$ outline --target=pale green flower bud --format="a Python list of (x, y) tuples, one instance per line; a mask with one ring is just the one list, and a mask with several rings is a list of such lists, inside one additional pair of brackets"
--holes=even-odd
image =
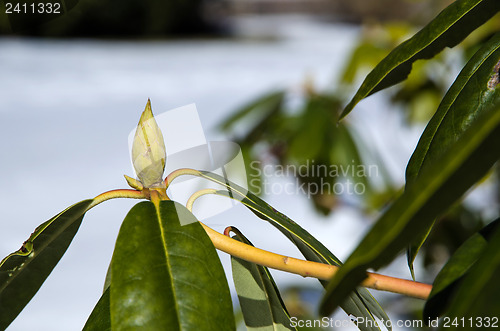
[(124, 175), (125, 178), (129, 186), (137, 190), (142, 191), (144, 188), (143, 183), (139, 181), (126, 175)]
[(163, 181), (163, 176), (166, 160), (166, 151), (162, 133), (153, 116), (149, 98), (147, 104), (138, 124), (134, 138), (132, 148), (132, 161), (138, 178), (142, 183), (145, 188), (148, 188), (161, 185)]

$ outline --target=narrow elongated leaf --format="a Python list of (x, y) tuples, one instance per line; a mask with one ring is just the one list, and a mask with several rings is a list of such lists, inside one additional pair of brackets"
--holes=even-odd
[(489, 238), (500, 225), (500, 219), (489, 224), (479, 232), (470, 237), (467, 241), (462, 244), (444, 266), (436, 277), (434, 281), (432, 290), (426, 303), (423, 312), (424, 320), (434, 319), (442, 315), (442, 313), (448, 309), (451, 302), (453, 294), (460, 285), (463, 277), (482, 254), (483, 250), (486, 246)]
[[(239, 298), (240, 304), (246, 325), (249, 330), (273, 331), (280, 330), (297, 330), (291, 324), (289, 314), (284, 304), (278, 289), (268, 269), (268, 268), (237, 258), (231, 257), (234, 284)], [(236, 235), (232, 238), (253, 246), (251, 242), (235, 227), (231, 229)]]
[(487, 21), (500, 10), (500, 2), (496, 0), (457, 0), (446, 8), (432, 21), (412, 37), (398, 46), (370, 72), (350, 102), (342, 112), (341, 118), (345, 117), (359, 101), (375, 92), (398, 83), (405, 79), (411, 71), (412, 65), (416, 60), (432, 58), (446, 47), (454, 47), (473, 31)]
[[(500, 100), (500, 89), (496, 87), (500, 80), (498, 72), (500, 68), (500, 33), (497, 34), (483, 45), (467, 63), (443, 99), (440, 105), (424, 131), (406, 169), (406, 186), (411, 186), (417, 179), (422, 170), (434, 162), (461, 137), (477, 116), (490, 109), (492, 105)], [(427, 228), (425, 235), (411, 245), (407, 253), (410, 270), (413, 270), (413, 262), (421, 246), (425, 240), (432, 227), (433, 223)]]
[(440, 105), (424, 131), (406, 169), (406, 181), (411, 183), (415, 181), (419, 174), (425, 166), (437, 158), (455, 142), (460, 138), (476, 117), (489, 108), (498, 100), (500, 93), (496, 86), (499, 82), (498, 73), (499, 69), (497, 66), (500, 59), (500, 33), (497, 33), (476, 52), (464, 67), (444, 97)]
[(498, 320), (500, 309), (500, 288), (497, 283), (500, 278), (500, 228), (497, 228), (486, 246), (477, 262), (471, 267), (464, 279), (456, 295), (451, 300), (452, 304), (447, 314), (450, 318), (467, 319), (467, 326), (472, 325), (471, 329), (478, 329), (481, 327), (489, 328), (495, 323), (498, 328)]
[(110, 288), (108, 287), (104, 292), (98, 302), (94, 308), (85, 325), (82, 331), (111, 331), (110, 301)]
[(110, 308), (112, 330), (200, 330), (234, 330), (235, 324), (228, 284), (215, 248), (202, 227), (191, 212), (181, 205), (172, 201), (162, 201), (156, 206), (150, 202), (142, 202), (134, 206), (126, 217), (119, 232), (111, 264)]
[[(200, 170), (199, 175), (227, 187), (228, 191), (221, 190), (214, 193), (229, 197), (240, 201), (260, 218), (268, 222), (279, 230), (290, 240), (295, 244), (307, 260), (339, 266), (343, 263), (333, 254), (319, 241), (296, 223), (250, 192), (222, 177), (216, 174)], [(388, 321), (390, 319), (375, 299), (371, 295), (367, 289), (359, 287), (340, 306), (348, 315), (352, 315), (363, 319), (368, 322), (360, 326), (360, 330), (379, 330), (377, 323), (371, 323), (375, 316), (382, 320)], [(326, 287), (326, 282), (321, 283)]]
[(84, 200), (70, 207), (39, 226), (35, 230), (18, 251), (12, 253), (0, 262), (0, 330), (5, 329), (18, 315), (36, 293), (64, 254), (78, 230), (84, 215), (93, 200)]
[(266, 117), (270, 114), (279, 111), (279, 107), (283, 100), (284, 96), (284, 91), (277, 91), (266, 95), (260, 98), (255, 101), (248, 104), (241, 109), (237, 111), (223, 122), (220, 127), (223, 130), (227, 130), (241, 120), (245, 118), (253, 113), (257, 113), (258, 117)]
[(497, 105), (489, 111), (483, 113), (463, 135), (456, 144), (445, 153), (442, 158), (422, 171), (419, 180), (409, 187), (379, 219), (331, 281), (329, 285), (321, 306), (321, 313), (328, 316), (344, 299), (366, 276), (366, 269), (371, 268), (378, 268), (390, 262), (407, 244), (426, 231), (428, 227), (436, 217), (444, 212), (475, 183), (483, 177), (500, 156), (500, 112)]

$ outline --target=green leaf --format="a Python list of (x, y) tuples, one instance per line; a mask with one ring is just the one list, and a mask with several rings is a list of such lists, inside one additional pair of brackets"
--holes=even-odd
[[(268, 330), (272, 331), (277, 330), (296, 330), (296, 328), (292, 327), (289, 314), (284, 304), (278, 289), (267, 267), (262, 266), (231, 256), (233, 279), (246, 325), (249, 330), (259, 330), (263, 331)], [(236, 235), (232, 238), (249, 245), (253, 246), (251, 242), (236, 228), (230, 228)]]
[(112, 331), (111, 325), (110, 308), (110, 287), (106, 288), (106, 289), (90, 315), (82, 331)]
[(492, 166), (500, 157), (500, 111), (497, 105), (483, 114), (466, 131), (463, 135), (439, 160), (423, 170), (418, 180), (405, 191), (379, 219), (330, 282), (320, 309), (323, 315), (329, 315), (344, 299), (366, 276), (366, 269), (371, 268), (379, 268), (388, 263), (410, 242), (424, 233), (436, 217), (444, 212), (474, 184), (484, 176)]
[(362, 99), (378, 91), (403, 81), (411, 71), (412, 65), (416, 60), (432, 58), (446, 47), (454, 47), (473, 31), (488, 20), (500, 10), (500, 2), (496, 0), (457, 0), (446, 8), (426, 26), (409, 39), (398, 46), (369, 73), (353, 98), (343, 111), (340, 118), (345, 117), (354, 107)]
[(452, 301), (452, 296), (461, 283), (463, 277), (474, 264), (481, 255), (487, 244), (488, 237), (500, 226), (500, 219), (489, 224), (479, 232), (473, 235), (461, 245), (441, 270), (434, 280), (433, 287), (423, 311), (424, 320), (434, 319), (440, 316), (449, 306)]
[(18, 315), (36, 293), (64, 254), (78, 230), (87, 209), (93, 200), (84, 200), (70, 207), (39, 226), (35, 230), (18, 251), (11, 253), (0, 262), (0, 330), (5, 329)]
[(181, 205), (172, 201), (160, 201), (158, 206), (146, 201), (135, 205), (126, 216), (119, 232), (111, 264), (110, 308), (112, 330), (199, 330), (201, 324), (204, 330), (235, 330), (235, 324), (230, 294), (224, 271), (214, 247), (203, 228), (191, 212)]
[[(498, 324), (498, 318), (500, 310), (500, 302), (498, 299), (500, 295), (500, 288), (497, 283), (500, 278), (500, 229), (498, 226), (477, 262), (471, 267), (460, 286), (456, 294), (451, 300), (451, 306), (447, 314), (451, 318), (466, 319), (470, 324), (470, 317), (474, 322), (473, 326), (479, 326), (488, 327), (485, 323), (487, 316), (492, 324), (492, 319), (496, 318), (496, 324)], [(478, 324), (478, 318), (482, 320), (482, 325)]]
[[(54, 3), (53, 2), (53, 7), (40, 7), (36, 10), (27, 10), (21, 15), (17, 12), (13, 11), (9, 13), (4, 12), (12, 31), (17, 34), (20, 33), (34, 34), (34, 32), (38, 32), (38, 34), (47, 28), (42, 26), (57, 18), (60, 18), (78, 4), (79, 0), (60, 0)], [(3, 1), (1, 2), (4, 4), (7, 2)], [(2, 19), (6, 19), (3, 16)]]
[[(314, 237), (292, 220), (272, 207), (264, 201), (245, 189), (216, 174), (205, 171), (200, 171), (200, 176), (209, 179), (226, 187), (228, 191), (221, 190), (214, 193), (241, 201), (246, 206), (260, 218), (267, 221), (279, 230), (297, 246), (306, 259), (332, 265), (339, 266), (343, 263)], [(347, 314), (362, 318), (366, 321), (372, 321), (374, 316), (387, 321), (389, 318), (375, 299), (371, 295), (367, 289), (360, 287), (354, 292), (340, 306)], [(379, 330), (375, 323), (368, 322), (359, 327), (362, 330)], [(322, 285), (327, 285), (323, 281)]]
[[(500, 33), (498, 33), (481, 47), (468, 62), (446, 94), (437, 110), (424, 131), (406, 169), (406, 186), (411, 186), (418, 178), (422, 170), (434, 162), (458, 140), (471, 125), (477, 117), (487, 110), (500, 99), (500, 89), (496, 88), (499, 78), (498, 74), (500, 55)], [(428, 226), (427, 231), (422, 237), (411, 245), (407, 253), (410, 270), (413, 270), (413, 262), (416, 256), (432, 227), (433, 223)]]

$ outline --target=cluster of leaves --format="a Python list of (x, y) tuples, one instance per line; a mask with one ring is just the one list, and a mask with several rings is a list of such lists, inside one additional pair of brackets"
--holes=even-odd
[[(202, 226), (188, 209), (176, 202), (170, 201), (161, 201), (157, 203), (142, 202), (133, 207), (124, 220), (119, 233), (102, 296), (87, 321), (84, 330), (159, 329), (196, 330), (202, 323), (205, 330), (233, 330), (235, 326), (230, 293), (223, 269), (214, 247)], [(36, 293), (64, 253), (76, 234), (85, 213), (94, 204), (95, 200), (85, 200), (70, 207), (38, 227), (20, 249), (4, 258), (0, 264), (0, 328), (6, 328), (17, 316)], [(294, 329), (275, 283), (267, 269), (248, 262), (233, 258), (233, 276), (247, 325), (289, 329)], [(338, 266), (342, 263), (324, 246), (300, 226), (251, 193), (222, 177), (208, 172), (200, 172), (200, 176), (227, 188), (214, 193), (230, 198), (238, 199), (261, 219), (269, 222), (297, 246), (307, 260)], [(365, 288), (356, 288), (340, 306), (350, 315), (373, 321), (377, 318), (387, 320), (387, 316), (381, 307)], [(251, 244), (238, 230), (232, 228), (238, 240)], [(378, 328), (369, 327), (362, 330), (377, 330)], [(249, 291), (260, 287), (261, 292)]]

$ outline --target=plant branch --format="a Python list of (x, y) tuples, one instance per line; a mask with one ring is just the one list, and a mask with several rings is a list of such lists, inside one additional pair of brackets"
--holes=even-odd
[[(339, 267), (321, 263), (298, 259), (266, 251), (240, 242), (217, 232), (204, 224), (200, 222), (209, 236), (216, 248), (229, 254), (247, 261), (271, 268), (296, 274), (306, 277), (312, 277), (324, 280), (330, 280), (335, 274), (338, 271)], [(427, 284), (373, 273), (367, 273), (367, 277), (360, 285), (373, 289), (401, 294), (421, 299), (427, 299), (433, 286)], [(212, 194), (217, 191), (213, 189), (205, 189), (197, 192), (188, 199), (186, 206), (191, 211), (195, 200), (200, 197), (207, 194)]]

